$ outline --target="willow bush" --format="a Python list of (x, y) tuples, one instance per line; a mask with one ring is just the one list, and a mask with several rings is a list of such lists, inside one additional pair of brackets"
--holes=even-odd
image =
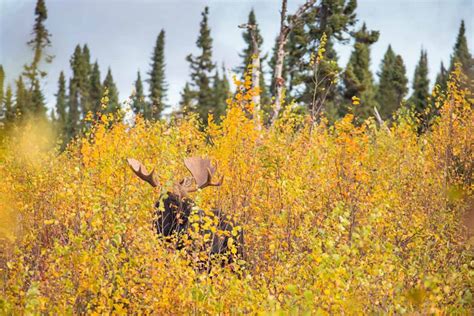
[[(461, 73), (453, 75), (447, 92), (433, 97), (437, 115), (427, 133), (419, 134), (417, 118), (408, 112), (402, 113), (394, 123), (381, 129), (372, 119), (359, 126), (350, 114), (329, 127), (324, 118), (316, 125), (288, 106), (273, 128), (257, 128), (252, 118), (251, 89), (229, 101), (227, 114), (218, 125), (211, 117), (209, 128), (203, 129), (194, 116), (167, 122), (144, 122), (140, 117), (132, 127), (106, 114), (86, 133), (60, 153), (47, 126), (32, 124), (23, 126), (4, 141), (0, 162), (0, 232), (2, 248), (0, 254), (0, 312), (7, 314), (105, 314), (194, 314), (289, 313), (293, 314), (440, 313), (472, 313), (474, 264), (472, 245), (462, 220), (472, 207), (473, 116), (471, 95), (461, 88)], [(188, 156), (207, 156), (217, 162), (219, 173), (225, 176), (223, 187), (206, 189), (192, 194), (197, 206), (204, 209), (219, 208), (236, 219), (245, 231), (245, 263), (238, 268), (214, 266), (210, 274), (198, 272), (186, 250), (178, 251), (158, 237), (152, 227), (154, 202), (176, 181), (187, 174), (182, 159)], [(125, 163), (128, 157), (139, 159), (149, 168), (155, 166), (162, 188), (156, 190), (140, 182)]]

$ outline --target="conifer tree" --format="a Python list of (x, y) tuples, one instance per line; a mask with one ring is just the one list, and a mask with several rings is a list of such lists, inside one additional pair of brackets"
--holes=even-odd
[[(252, 60), (253, 50), (254, 52), (252, 37), (250, 29), (246, 28), (242, 34), (246, 46), (243, 51), (239, 55), (242, 59), (242, 64), (236, 68), (236, 71), (242, 74), (245, 72), (249, 64), (251, 64)], [(263, 44), (263, 38), (260, 33), (256, 19), (255, 13), (253, 9), (251, 9), (248, 18), (247, 24), (256, 26), (253, 32), (255, 32), (255, 36), (257, 40), (258, 48)]]
[(5, 75), (4, 70), (2, 65), (0, 65), (0, 108), (3, 103), (4, 99), (4, 87)]
[(41, 78), (46, 77), (46, 72), (40, 69), (40, 64), (43, 60), (48, 63), (52, 61), (52, 56), (45, 54), (45, 49), (51, 45), (50, 34), (46, 28), (45, 23), (47, 19), (47, 9), (44, 0), (37, 0), (35, 11), (35, 21), (32, 34), (33, 34), (33, 38), (27, 43), (33, 49), (33, 59), (30, 65), (24, 65), (24, 75), (29, 81), (29, 86), (28, 93), (32, 95), (24, 100), (29, 103), (24, 104), (26, 114), (44, 114), (46, 110), (44, 102), (44, 97), (41, 90), (40, 83)]
[(66, 82), (65, 77), (63, 72), (61, 70), (60, 75), (58, 81), (58, 90), (56, 94), (56, 111), (58, 126), (61, 131), (66, 128), (67, 118), (67, 111), (66, 113), (67, 107), (66, 86)]
[(24, 83), (22, 75), (21, 77), (20, 75), (16, 83), (15, 107), (15, 120), (22, 120), (27, 114), (27, 107), (29, 103), (29, 99), (30, 95), (27, 90)]
[(230, 95), (230, 85), (223, 69), (223, 74), (221, 79), (218, 69), (217, 71), (216, 69), (213, 81), (214, 101), (215, 106), (213, 114), (216, 121), (220, 121), (220, 117), (225, 114), (226, 106), (226, 101)]
[(390, 45), (389, 45), (387, 50), (381, 63), (380, 70), (378, 73), (379, 81), (378, 89), (376, 98), (380, 115), (384, 120), (390, 118), (394, 112), (398, 109), (407, 92), (407, 86), (408, 80), (406, 76), (406, 69), (401, 56), (395, 54)]
[(75, 85), (74, 89), (78, 94), (78, 98), (79, 120), (87, 115), (89, 111), (95, 112), (97, 105), (100, 100), (101, 96), (96, 96), (100, 89), (97, 85), (97, 80), (100, 87), (100, 73), (98, 73), (98, 66), (95, 70), (96, 65), (92, 66), (90, 63), (90, 52), (87, 44), (82, 47), (80, 45), (76, 45), (74, 52), (70, 60), (70, 63), (72, 71), (72, 84)]
[(422, 50), (420, 56), (419, 62), (415, 69), (412, 88), (413, 90), (410, 101), (414, 108), (417, 113), (422, 113), (426, 108), (427, 104), (427, 100), (429, 96), (429, 86), (428, 69), (428, 65), (427, 52)]
[[(283, 77), (287, 82), (288, 96), (311, 108), (314, 96), (325, 96), (325, 110), (338, 107), (337, 103), (341, 96), (332, 79), (321, 82), (323, 78), (335, 78), (341, 70), (337, 63), (338, 57), (333, 45), (347, 43), (347, 36), (354, 25), (356, 21), (355, 11), (357, 6), (356, 0), (327, 0), (321, 2), (304, 15), (303, 23), (294, 28), (288, 39), (286, 50), (287, 54), (286, 66), (287, 77)], [(310, 55), (318, 51), (323, 33), (327, 38), (323, 57), (318, 67), (318, 72), (315, 74), (310, 64)], [(316, 88), (314, 81), (316, 75), (321, 84)]]
[(75, 83), (73, 77), (69, 81), (68, 109), (67, 118), (66, 128), (67, 140), (69, 140), (76, 136), (79, 131), (80, 114), (79, 107), (79, 93), (77, 85)]
[(90, 96), (91, 90), (91, 78), (92, 66), (90, 62), (90, 51), (87, 44), (83, 45), (80, 63), (81, 64), (80, 69), (80, 82), (79, 86), (80, 92), (80, 99), (82, 114), (83, 117), (85, 117), (89, 111), (92, 111), (92, 101)]
[(150, 104), (151, 116), (147, 118), (159, 119), (163, 111), (166, 106), (165, 101), (167, 90), (167, 85), (165, 79), (165, 63), (164, 54), (165, 38), (165, 34), (164, 30), (161, 30), (157, 38), (152, 58), (151, 69), (149, 73), (150, 77), (148, 81), (149, 83), (150, 95), (149, 93), (150, 100)]
[(111, 70), (112, 69), (108, 68), (108, 71), (103, 83), (103, 87), (105, 91), (107, 89), (109, 102), (106, 111), (108, 113), (114, 113), (121, 109), (119, 101), (118, 90), (114, 81)]
[(440, 65), (440, 70), (436, 78), (435, 85), (439, 86), (442, 91), (446, 91), (447, 86), (447, 82), (449, 78), (449, 74), (442, 61)]
[(214, 97), (211, 85), (211, 76), (215, 66), (212, 60), (212, 40), (208, 23), (209, 8), (207, 6), (202, 13), (202, 20), (200, 24), (200, 33), (196, 42), (197, 46), (200, 50), (200, 54), (196, 56), (190, 55), (187, 56), (187, 60), (190, 64), (191, 72), (191, 78), (193, 82), (193, 87), (195, 91), (196, 102), (194, 110), (198, 113), (203, 123), (207, 125), (208, 114), (215, 111)]
[(451, 57), (450, 72), (453, 71), (456, 63), (460, 63), (462, 71), (467, 75), (472, 71), (471, 68), (473, 66), (473, 62), (472, 57), (469, 51), (467, 40), (465, 33), (466, 32), (464, 20), (462, 20), (458, 34), (456, 40), (453, 53)]
[(97, 113), (101, 113), (101, 100), (103, 93), (103, 89), (101, 83), (101, 78), (99, 66), (97, 61), (96, 61), (93, 66), (91, 71), (90, 80), (90, 93), (89, 91), (91, 106), (91, 110), (92, 112), (96, 117)]
[(179, 111), (184, 113), (189, 111), (189, 110), (193, 108), (193, 105), (194, 93), (191, 88), (189, 83), (187, 81), (185, 85), (180, 95), (181, 95), (181, 99), (179, 104), (180, 108)]
[[(238, 55), (242, 58), (242, 64), (236, 68), (236, 71), (241, 74), (242, 78), (247, 70), (248, 66), (252, 64), (252, 60), (255, 50), (254, 46), (254, 42), (252, 38), (252, 31), (256, 39), (257, 46), (257, 50), (261, 53), (261, 47), (263, 43), (263, 38), (260, 33), (260, 30), (258, 26), (254, 10), (252, 9), (249, 14), (248, 18), (247, 25), (254, 26), (254, 29), (246, 28), (242, 35), (246, 46), (242, 52), (242, 53)], [(270, 97), (268, 93), (268, 89), (265, 80), (263, 68), (263, 60), (267, 58), (260, 53), (259, 55), (260, 61), (258, 64), (261, 66), (259, 70), (260, 74), (259, 78), (260, 100), (262, 104), (266, 104), (270, 103)]]
[(35, 81), (32, 92), (31, 93), (31, 103), (30, 114), (33, 114), (35, 118), (39, 118), (46, 119), (46, 114), (45, 99), (40, 87), (40, 83), (39, 81)]
[(70, 60), (70, 64), (72, 72), (72, 76), (69, 81), (68, 109), (69, 112), (67, 118), (66, 128), (67, 132), (67, 140), (72, 139), (79, 131), (80, 127), (81, 115), (82, 111), (81, 102), (81, 91), (83, 91), (84, 80), (85, 80), (83, 73), (84, 67), (82, 49), (80, 45), (76, 45), (74, 52)]
[(141, 115), (146, 119), (150, 119), (148, 111), (148, 107), (146, 102), (144, 93), (143, 84), (141, 78), (140, 72), (138, 70), (137, 74), (137, 78), (134, 85), (135, 90), (133, 95), (131, 96), (132, 104), (132, 110), (133, 110), (135, 114), (139, 114)]
[(15, 121), (15, 110), (13, 100), (13, 95), (12, 90), (10, 86), (8, 86), (4, 97), (3, 108), (4, 108), (3, 119), (4, 126), (7, 126)]
[(355, 41), (354, 48), (343, 76), (344, 90), (344, 96), (346, 99), (346, 104), (349, 104), (354, 96), (360, 98), (360, 104), (354, 106), (354, 113), (360, 122), (361, 121), (367, 118), (373, 113), (373, 109), (376, 104), (375, 99), (375, 89), (372, 74), (370, 70), (370, 46), (378, 40), (379, 36), (379, 31), (368, 31), (365, 22), (361, 29), (353, 34)]

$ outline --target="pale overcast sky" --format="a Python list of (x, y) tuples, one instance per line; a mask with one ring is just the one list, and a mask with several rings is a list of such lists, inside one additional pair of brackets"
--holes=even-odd
[[(169, 87), (168, 103), (175, 105), (179, 100), (179, 93), (189, 76), (189, 66), (185, 59), (186, 55), (196, 52), (195, 42), (198, 35), (201, 12), (205, 5), (210, 6), (210, 22), (215, 61), (226, 65), (228, 71), (240, 63), (239, 53), (244, 45), (238, 24), (246, 22), (250, 9), (254, 7), (264, 40), (263, 52), (271, 51), (279, 26), (279, 0), (66, 0), (46, 0), (48, 11), (47, 27), (52, 35), (51, 53), (56, 56), (52, 64), (47, 66), (48, 76), (44, 83), (44, 90), (49, 107), (54, 104), (59, 72), (63, 69), (69, 77), (69, 59), (76, 45), (87, 43), (91, 51), (92, 61), (99, 60), (102, 78), (110, 65), (122, 100), (130, 94), (137, 70), (142, 71), (142, 78), (147, 77), (151, 55), (159, 30), (164, 28), (166, 32), (165, 56), (166, 60), (166, 77)], [(404, 58), (410, 81), (422, 47), (428, 50), (430, 78), (434, 80), (441, 61), (448, 63), (459, 27), (461, 19), (465, 20), (470, 51), (473, 52), (473, 0), (358, 0), (357, 16), (360, 23), (366, 22), (368, 28), (381, 31), (380, 39), (372, 48), (372, 69), (375, 75), (388, 44), (392, 44), (393, 49)], [(4, 67), (9, 84), (21, 73), (23, 64), (31, 59), (32, 54), (25, 43), (29, 40), (34, 17), (35, 0), (0, 0), (0, 62)], [(340, 65), (345, 66), (351, 49), (349, 45), (344, 47), (338, 47)], [(304, 0), (289, 0), (289, 12), (293, 12)]]

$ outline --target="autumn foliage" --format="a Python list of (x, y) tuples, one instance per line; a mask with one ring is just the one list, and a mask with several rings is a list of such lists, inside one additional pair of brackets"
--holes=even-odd
[[(472, 211), (473, 127), (472, 97), (463, 88), (461, 74), (454, 73), (446, 93), (433, 96), (434, 109), (439, 114), (425, 133), (420, 133), (418, 119), (408, 111), (402, 112), (392, 125), (379, 127), (372, 118), (359, 125), (351, 113), (331, 126), (322, 118), (317, 125), (288, 106), (272, 128), (258, 128), (252, 117), (251, 89), (229, 101), (227, 113), (220, 123), (215, 123), (211, 116), (209, 127), (203, 130), (194, 116), (163, 122), (150, 123), (138, 118), (133, 127), (105, 114), (80, 138), (59, 153), (46, 126), (31, 124), (6, 139), (0, 153), (0, 314), (29, 314), (102, 313), (125, 314), (232, 314), (268, 312), (338, 314), (397, 313), (450, 313), (467, 314), (472, 312), (474, 263), (473, 251), (464, 219)], [(174, 181), (186, 175), (182, 158), (194, 155), (211, 157), (225, 177), (222, 187), (205, 189), (191, 195), (201, 209), (221, 208), (226, 214), (232, 214), (245, 231), (246, 260), (233, 267), (216, 265), (209, 274), (200, 272), (188, 252), (176, 250), (157, 236), (151, 224), (154, 218), (153, 205)], [(138, 159), (150, 168), (155, 165), (162, 189), (156, 190), (138, 181), (125, 162), (128, 156)]]

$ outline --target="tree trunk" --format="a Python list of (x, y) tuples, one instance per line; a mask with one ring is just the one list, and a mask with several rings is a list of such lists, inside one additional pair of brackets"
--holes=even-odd
[(278, 38), (278, 45), (276, 55), (276, 60), (274, 72), (275, 98), (274, 110), (271, 121), (272, 126), (277, 119), (282, 106), (282, 100), (284, 85), (285, 83), (282, 77), (284, 60), (286, 52), (285, 51), (285, 46), (289, 34), (296, 24), (300, 22), (304, 13), (316, 3), (316, 0), (307, 0), (303, 5), (299, 7), (295, 14), (288, 18), (288, 24), (286, 24), (287, 16), (287, 0), (282, 0), (282, 4), (280, 20), (280, 32)]
[(285, 52), (284, 47), (285, 47), (287, 35), (289, 32), (285, 23), (287, 7), (287, 0), (282, 0), (282, 4), (280, 24), (280, 33), (278, 37), (278, 44), (276, 56), (276, 60), (274, 72), (275, 96), (274, 112), (271, 121), (272, 126), (277, 118), (281, 109), (281, 99), (283, 94), (284, 80), (282, 77)]

